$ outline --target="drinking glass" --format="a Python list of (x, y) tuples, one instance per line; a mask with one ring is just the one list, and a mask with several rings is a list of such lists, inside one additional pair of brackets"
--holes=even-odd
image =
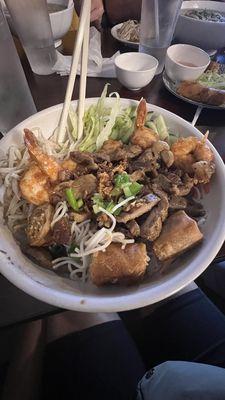
[(5, 0), (5, 2), (12, 18), (12, 21), (19, 38), (23, 46), (32, 69), (34, 73), (41, 75), (47, 75), (53, 73), (52, 68), (56, 62), (57, 58), (53, 40), (52, 30), (51, 27), (49, 13), (48, 13), (46, 0)]
[(36, 112), (36, 108), (33, 101), (22, 67), (7, 23), (0, 5), (0, 132), (4, 134), (9, 130), (20, 122)]
[(156, 74), (161, 73), (164, 67), (167, 48), (169, 47), (172, 39), (182, 3), (182, 0), (142, 0), (141, 24), (140, 29), (140, 40), (139, 51), (153, 56), (158, 59), (159, 65)]

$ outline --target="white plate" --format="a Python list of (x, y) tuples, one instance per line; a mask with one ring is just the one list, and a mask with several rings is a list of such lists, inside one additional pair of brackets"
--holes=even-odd
[(122, 27), (123, 23), (121, 23), (116, 25), (112, 28), (111, 29), (111, 33), (114, 38), (120, 42), (131, 47), (133, 47), (137, 49), (138, 49), (139, 43), (126, 40), (120, 38), (118, 35), (117, 31)]
[(163, 82), (168, 91), (178, 98), (186, 102), (190, 103), (199, 107), (220, 110), (225, 110), (225, 104), (220, 106), (214, 105), (212, 105), (196, 101), (193, 100), (183, 96), (177, 93), (177, 87), (179, 82), (174, 83), (168, 76), (166, 73), (165, 69), (162, 76)]
[[(180, 257), (172, 269), (168, 270), (161, 276), (155, 276), (138, 285), (126, 287), (113, 286), (100, 289), (91, 284), (82, 285), (61, 277), (50, 271), (37, 266), (23, 255), (6, 226), (5, 227), (0, 219), (0, 272), (14, 284), (18, 287), (34, 297), (50, 304), (67, 309), (85, 311), (119, 311), (133, 309), (157, 302), (171, 295), (192, 281), (203, 272), (219, 251), (225, 237), (225, 167), (222, 160), (212, 145), (215, 156), (216, 173), (212, 180), (210, 193), (204, 197), (203, 203), (208, 215), (207, 221), (203, 227), (204, 239), (203, 243), (188, 253)], [(9, 132), (1, 141), (1, 150), (7, 150), (11, 144), (17, 144), (22, 142), (22, 129), (27, 128), (40, 127), (46, 137), (50, 135), (58, 123), (62, 105), (57, 105), (40, 112), (23, 122)], [(201, 133), (184, 120), (168, 111), (156, 106), (148, 105), (148, 109), (163, 115), (169, 127), (183, 136), (194, 135), (201, 138)], [(122, 105), (126, 107), (137, 102), (131, 100), (121, 99)], [(87, 99), (86, 105), (94, 104), (98, 99)], [(113, 99), (106, 99), (110, 105)]]

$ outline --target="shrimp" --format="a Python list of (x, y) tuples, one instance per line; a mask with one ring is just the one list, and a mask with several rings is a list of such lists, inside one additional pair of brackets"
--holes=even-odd
[(32, 163), (29, 168), (23, 175), (19, 182), (19, 187), (23, 198), (25, 198), (29, 203), (37, 205), (41, 205), (47, 202), (49, 202), (50, 196), (48, 185), (49, 179), (47, 175), (36, 165), (36, 164)]
[(153, 146), (151, 145), (159, 139), (157, 133), (155, 132), (151, 129), (144, 126), (147, 114), (147, 110), (146, 103), (145, 99), (142, 99), (139, 104), (138, 107), (137, 111), (136, 124), (135, 130), (131, 138), (131, 142), (135, 145), (138, 145), (143, 149)]
[[(205, 183), (209, 182), (210, 179), (215, 170), (213, 160), (214, 160), (214, 156), (212, 151), (206, 143), (207, 133), (203, 139), (204, 140), (199, 140), (198, 138), (194, 137), (181, 138), (171, 146), (171, 150), (174, 156), (174, 162), (175, 166), (181, 169), (190, 174), (194, 174), (198, 182)], [(203, 174), (204, 168), (207, 169)]]
[(24, 198), (30, 203), (37, 205), (41, 205), (49, 201), (50, 195), (50, 183), (53, 183), (57, 181), (59, 173), (62, 168), (54, 159), (43, 152), (36, 139), (33, 133), (30, 130), (26, 129), (24, 131), (25, 135), (24, 140), (25, 140), (25, 144), (28, 149), (30, 156), (33, 161), (25, 172), (20, 180), (19, 185), (20, 190), (23, 198)]
[(34, 135), (30, 130), (26, 129), (24, 129), (25, 137), (24, 137), (26, 148), (27, 146), (31, 159), (32, 159), (36, 162), (41, 170), (47, 175), (51, 182), (53, 182), (57, 180), (58, 179), (58, 175), (61, 170), (61, 166), (58, 163), (53, 157), (49, 156), (43, 152), (41, 148), (38, 144), (36, 139)]

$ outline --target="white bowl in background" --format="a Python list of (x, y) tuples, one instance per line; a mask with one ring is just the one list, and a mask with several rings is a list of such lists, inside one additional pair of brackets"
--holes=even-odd
[[(42, 268), (32, 262), (23, 255), (8, 229), (2, 222), (0, 216), (0, 272), (16, 286), (32, 296), (49, 304), (67, 309), (91, 312), (107, 312), (127, 310), (145, 306), (159, 301), (166, 298), (179, 290), (198, 277), (207, 267), (215, 257), (223, 243), (225, 236), (225, 165), (215, 149), (209, 142), (210, 147), (214, 152), (216, 168), (216, 172), (211, 181), (209, 193), (204, 196), (202, 202), (207, 214), (206, 222), (201, 228), (204, 234), (204, 240), (200, 245), (183, 255), (173, 264), (173, 268), (168, 268), (160, 275), (148, 276), (140, 285), (126, 286), (117, 286), (98, 288), (91, 283), (81, 284), (62, 277), (53, 272)], [(23, 144), (23, 137), (22, 132), (25, 127), (30, 129), (39, 126), (46, 138), (50, 136), (58, 124), (62, 108), (62, 103), (42, 111), (32, 116), (11, 130), (0, 142), (2, 151), (6, 151), (11, 144)], [(175, 132), (181, 136), (188, 136), (193, 135), (201, 139), (203, 138), (202, 134), (188, 122), (176, 115), (157, 106), (147, 104), (148, 111), (152, 111), (162, 115), (171, 131)], [(137, 106), (137, 102), (133, 100), (121, 99), (122, 107)], [(96, 103), (98, 98), (86, 99), (86, 107)], [(112, 105), (115, 99), (109, 98), (107, 102), (108, 106)], [(77, 101), (73, 101), (73, 106), (77, 107)]]
[(205, 71), (208, 66), (210, 62), (210, 58), (208, 54), (203, 50), (197, 47), (191, 45), (183, 44), (176, 44), (171, 46), (167, 49), (165, 65), (165, 69), (168, 76), (172, 81), (195, 80)]
[(55, 43), (55, 47), (58, 47), (62, 42), (61, 38), (62, 39), (66, 34), (68, 32), (71, 25), (73, 16), (74, 6), (73, 2), (70, 2), (69, 6), (68, 4), (68, 0), (47, 0), (47, 3), (52, 3), (61, 5), (65, 5), (67, 8), (57, 12), (50, 13), (50, 20), (53, 34), (53, 38)]
[(131, 90), (138, 90), (144, 87), (150, 83), (154, 76), (158, 66), (158, 60), (152, 56), (144, 53), (134, 52), (129, 52), (121, 54), (115, 58), (115, 65), (117, 78), (123, 86)]
[[(68, 3), (68, 0), (47, 0), (47, 3), (52, 3), (62, 5), (64, 5), (68, 8), (66, 8), (60, 11), (55, 12), (48, 14), (50, 15), (50, 19), (53, 36), (54, 44), (55, 42), (55, 47), (57, 47), (62, 44), (62, 39), (66, 34), (68, 32), (71, 25), (73, 16), (74, 6), (73, 2), (70, 2), (69, 6), (67, 7)], [(11, 31), (13, 35), (17, 36), (17, 34), (10, 14), (8, 10), (5, 5), (4, 9), (4, 13), (5, 15)]]
[[(225, 45), (225, 22), (215, 22), (199, 20), (184, 16), (180, 14), (177, 24), (175, 32), (175, 39), (182, 43), (191, 44), (199, 47), (205, 50), (211, 50), (223, 48)], [(181, 10), (194, 8), (199, 9), (210, 9), (218, 11), (225, 12), (225, 3), (216, 1), (204, 1), (201, 0), (197, 1), (183, 1), (182, 5)]]

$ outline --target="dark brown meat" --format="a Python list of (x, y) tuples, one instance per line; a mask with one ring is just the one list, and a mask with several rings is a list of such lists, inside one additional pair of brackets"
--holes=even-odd
[(182, 183), (178, 185), (173, 185), (172, 191), (171, 192), (179, 196), (186, 196), (189, 194), (195, 183), (195, 180), (192, 178), (191, 178), (186, 172), (182, 178)]
[(128, 244), (123, 250), (120, 243), (112, 243), (107, 247), (105, 252), (100, 251), (93, 254), (90, 265), (90, 276), (91, 280), (95, 285), (100, 286), (112, 283), (134, 283), (142, 279), (146, 271), (147, 263), (148, 259), (145, 244), (141, 243)]
[(123, 211), (117, 218), (117, 222), (122, 223), (126, 223), (129, 221), (137, 218), (149, 211), (160, 201), (159, 197), (152, 193), (145, 196), (140, 199), (135, 201), (125, 208), (128, 211)]
[(28, 258), (39, 266), (43, 267), (44, 268), (52, 270), (52, 261), (53, 259), (51, 254), (46, 248), (42, 247), (43, 248), (32, 247), (27, 245), (21, 244), (21, 250)]
[(123, 159), (124, 157), (125, 152), (123, 148), (123, 143), (120, 141), (109, 139), (106, 141), (105, 141), (102, 147), (97, 153), (99, 155), (104, 154), (108, 156), (111, 162), (112, 161), (118, 161)]
[(168, 201), (167, 196), (161, 198), (160, 202), (152, 209), (144, 223), (141, 226), (141, 234), (140, 236), (150, 241), (153, 241), (159, 236), (162, 229), (162, 223), (164, 222), (168, 215), (169, 202)]
[(157, 257), (160, 261), (164, 261), (168, 259), (176, 257), (182, 253), (188, 250), (192, 247), (198, 244), (203, 238), (203, 236), (198, 227), (197, 223), (192, 219), (183, 211), (179, 211), (170, 216), (167, 220), (163, 226), (162, 232), (158, 239), (154, 242), (153, 247), (155, 253)]
[(128, 145), (124, 145), (124, 149), (126, 153), (125, 154), (125, 158), (130, 159), (132, 159), (140, 155), (142, 152), (143, 151), (141, 147), (137, 145), (133, 145), (132, 144)]
[(118, 161), (135, 158), (136, 157), (141, 154), (142, 150), (140, 146), (134, 145), (125, 145), (120, 141), (110, 139), (106, 141), (105, 141), (101, 149), (96, 154), (101, 157), (102, 155), (107, 161), (109, 160), (112, 162)]
[(60, 245), (67, 245), (70, 243), (71, 237), (71, 230), (68, 217), (64, 217), (55, 223), (52, 229), (52, 234), (54, 243)]
[(98, 166), (95, 161), (92, 153), (86, 152), (74, 151), (70, 153), (70, 157), (77, 163), (77, 166), (76, 170), (79, 168), (84, 170), (84, 168), (87, 172), (96, 171), (98, 168)]
[(54, 211), (53, 207), (50, 204), (46, 203), (46, 204), (36, 207), (28, 218), (27, 226), (26, 231), (28, 240), (30, 245), (40, 247), (44, 245), (48, 240), (48, 235), (50, 231), (52, 219)]
[(134, 171), (130, 176), (130, 180), (133, 182), (146, 180), (145, 179), (145, 172), (142, 170), (138, 170)]
[(109, 228), (110, 228), (112, 224), (112, 220), (111, 219), (107, 214), (103, 213), (102, 213), (98, 215), (97, 220), (98, 224), (101, 228), (103, 226)]
[(140, 228), (138, 224), (135, 220), (132, 220), (127, 223), (127, 226), (130, 232), (133, 237), (137, 237), (140, 236)]
[(79, 177), (74, 180), (66, 181), (68, 182), (63, 182), (56, 186), (55, 187), (53, 192), (52, 193), (51, 198), (51, 202), (55, 204), (55, 200), (61, 201), (61, 200), (65, 199), (65, 189), (68, 188), (73, 188), (76, 196), (78, 198), (86, 199), (87, 198), (96, 192), (97, 188), (97, 180), (95, 176), (91, 174), (87, 174)]
[(190, 200), (188, 200), (187, 206), (186, 210), (185, 210), (187, 214), (191, 217), (196, 218), (202, 217), (206, 215), (206, 211), (205, 211), (203, 206), (202, 204), (197, 202), (192, 199)]
[(173, 184), (170, 179), (163, 174), (159, 174), (153, 181), (154, 185), (155, 185), (160, 188), (164, 191), (168, 193), (171, 193), (173, 185)]
[(177, 195), (178, 196), (185, 196), (189, 194), (193, 186), (194, 186), (195, 180), (185, 173), (182, 177), (179, 176), (174, 173), (170, 173), (168, 174), (159, 174), (154, 180), (154, 184), (162, 188), (165, 192)]
[(183, 197), (178, 196), (174, 195), (171, 195), (169, 201), (169, 209), (174, 211), (177, 210), (185, 210), (187, 207), (187, 200)]
[(134, 171), (138, 169), (142, 169), (147, 172), (147, 171), (150, 172), (155, 170), (159, 168), (159, 164), (157, 163), (157, 159), (154, 155), (151, 149), (150, 148), (146, 150), (132, 163), (132, 165), (131, 166), (133, 170)]
[(90, 218), (91, 218), (91, 212), (87, 210), (86, 211), (78, 212), (80, 213), (76, 212), (70, 212), (69, 215), (69, 219), (72, 221), (76, 221), (77, 223), (81, 223), (85, 221)]

